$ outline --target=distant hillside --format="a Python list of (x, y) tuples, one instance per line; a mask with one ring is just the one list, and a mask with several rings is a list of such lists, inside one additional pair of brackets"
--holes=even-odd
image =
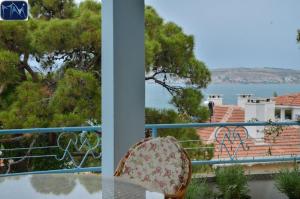
[(215, 69), (211, 70), (212, 74), (212, 79), (213, 83), (240, 83), (244, 84), (257, 83), (281, 84), (286, 83), (296, 84), (300, 83), (300, 70), (287, 69), (279, 68), (225, 68), (221, 69)]

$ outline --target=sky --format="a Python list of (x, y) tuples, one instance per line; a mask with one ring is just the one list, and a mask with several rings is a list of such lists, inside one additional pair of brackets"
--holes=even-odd
[(300, 69), (300, 44), (296, 43), (297, 29), (300, 29), (300, 0), (145, 0), (146, 4), (153, 6), (157, 11), (159, 15), (168, 21), (174, 22), (183, 28), (184, 32), (194, 35), (196, 44), (195, 51), (197, 58), (205, 62), (209, 68), (238, 67), (275, 67)]

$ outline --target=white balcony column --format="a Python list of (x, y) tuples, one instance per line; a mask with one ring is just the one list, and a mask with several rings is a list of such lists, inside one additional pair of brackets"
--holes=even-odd
[(286, 109), (282, 108), (280, 110), (280, 119), (281, 121), (285, 121), (285, 110)]
[(144, 0), (102, 0), (102, 97), (102, 173), (106, 176), (112, 176), (119, 161), (127, 151), (131, 145), (135, 143), (144, 136), (145, 84), (145, 73), (144, 69), (145, 61), (144, 38)]

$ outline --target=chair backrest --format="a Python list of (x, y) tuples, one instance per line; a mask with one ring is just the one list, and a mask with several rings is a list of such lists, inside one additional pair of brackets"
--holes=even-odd
[(163, 137), (151, 139), (145, 139), (132, 147), (121, 161), (115, 173), (116, 176), (121, 176), (141, 185), (150, 190), (158, 191), (170, 196), (174, 195), (175, 196), (184, 194), (184, 192), (191, 178), (191, 163), (189, 158), (185, 151), (178, 143), (175, 138), (168, 136), (170, 137)]

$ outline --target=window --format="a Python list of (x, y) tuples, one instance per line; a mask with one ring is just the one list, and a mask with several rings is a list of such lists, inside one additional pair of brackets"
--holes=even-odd
[(275, 119), (281, 119), (281, 109), (275, 109)]
[(288, 120), (292, 120), (292, 110), (291, 109), (287, 109), (286, 111), (285, 109), (285, 119)]

